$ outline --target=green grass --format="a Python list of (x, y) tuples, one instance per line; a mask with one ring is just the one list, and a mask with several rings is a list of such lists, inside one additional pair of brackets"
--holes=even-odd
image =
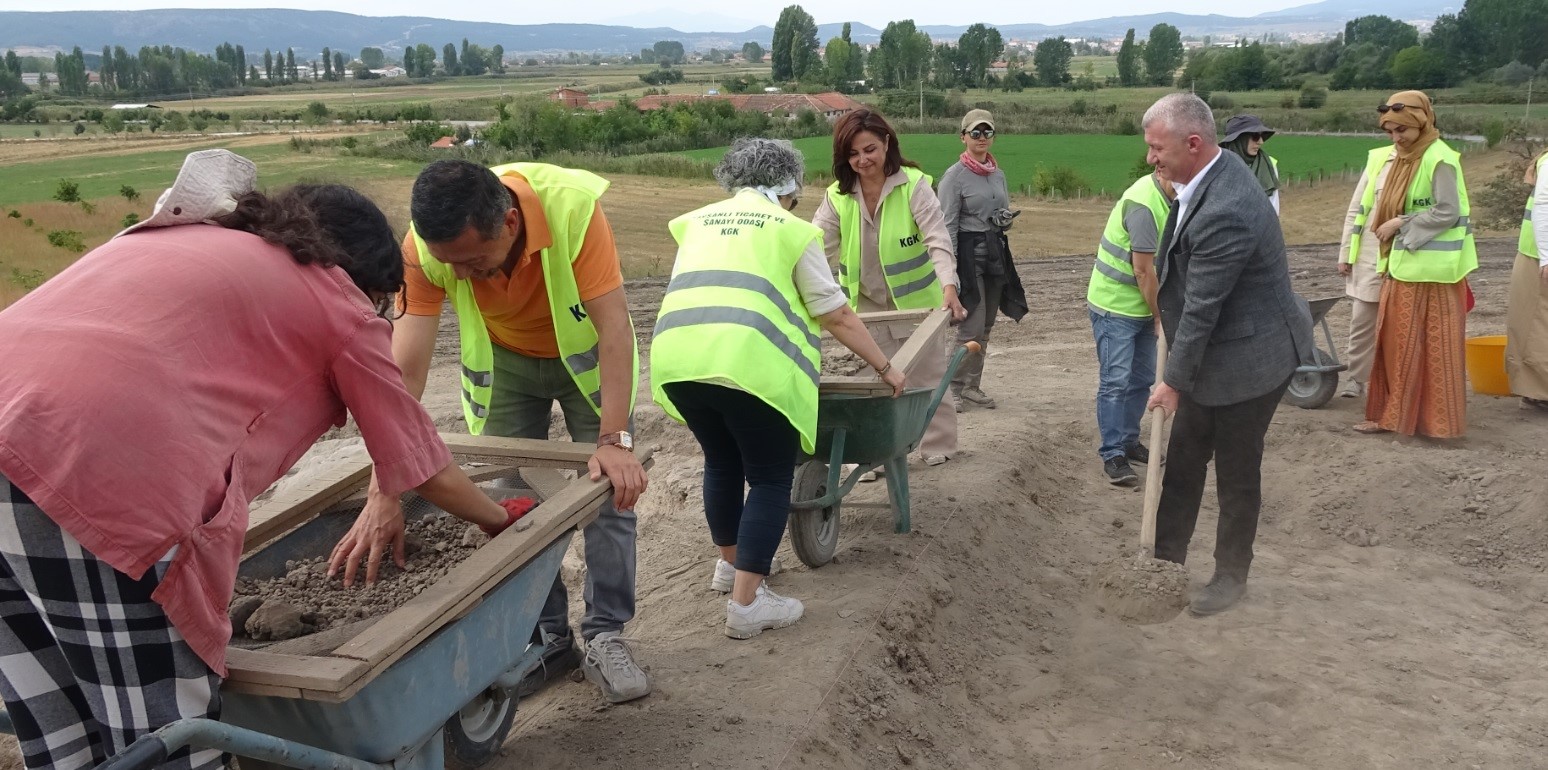
[[(124, 155), (59, 159), (0, 166), (0, 206), (8, 207), (51, 200), (60, 179), (68, 179), (79, 184), (80, 197), (87, 200), (116, 196), (123, 185), (133, 186), (150, 202), (174, 180), (185, 156), (191, 151), (222, 146), (219, 141), (211, 141), (208, 145)], [(260, 187), (274, 187), (305, 180), (354, 184), (384, 178), (412, 179), (423, 166), (417, 162), (344, 156), (323, 149), (315, 154), (294, 151), (286, 141), (271, 144), (238, 148), (237, 152), (258, 164)]]
[[(1141, 137), (1102, 135), (1005, 135), (997, 138), (993, 151), (1014, 191), (1031, 184), (1039, 167), (1050, 169), (1061, 166), (1073, 169), (1095, 194), (1115, 196), (1133, 182), (1135, 165), (1144, 157), (1145, 146)], [(1317, 174), (1334, 174), (1346, 168), (1360, 169), (1368, 150), (1382, 143), (1375, 138), (1324, 136), (1276, 136), (1265, 146), (1270, 154), (1280, 161), (1282, 174), (1292, 179)], [(963, 146), (955, 136), (910, 134), (901, 137), (902, 152), (936, 178), (958, 159)], [(794, 141), (806, 158), (809, 176), (831, 178), (831, 138), (813, 137)], [(711, 160), (721, 158), (726, 147), (683, 153), (693, 158)]]

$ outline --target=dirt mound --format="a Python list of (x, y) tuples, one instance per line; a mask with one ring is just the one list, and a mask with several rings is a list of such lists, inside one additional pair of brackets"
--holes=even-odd
[(406, 528), (406, 565), (401, 569), (389, 559), (382, 565), (377, 582), (367, 586), (359, 576), (356, 586), (346, 588), (339, 576), (327, 579), (327, 556), (287, 562), (287, 575), (264, 580), (238, 579), (230, 611), (236, 634), (231, 643), (249, 647), (259, 642), (281, 641), (383, 615), (406, 603), (463, 561), (489, 539), (477, 526), (440, 512), (409, 522)]
[(1141, 556), (1114, 559), (1098, 567), (1092, 579), (1092, 587), (1096, 610), (1131, 623), (1144, 624), (1160, 623), (1172, 619), (1187, 603), (1186, 595), (1189, 579), (1187, 569), (1175, 563), (1140, 555)]

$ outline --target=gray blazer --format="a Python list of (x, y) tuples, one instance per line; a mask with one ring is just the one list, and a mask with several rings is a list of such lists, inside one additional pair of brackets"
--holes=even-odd
[(1160, 285), (1158, 303), (1170, 352), (1163, 381), (1203, 406), (1224, 406), (1266, 395), (1286, 382), (1300, 363), (1312, 363), (1314, 346), (1311, 316), (1306, 302), (1292, 290), (1280, 221), (1251, 171), (1242, 163), (1216, 162), (1199, 184), (1182, 221), (1170, 217), (1159, 247), (1158, 274)]

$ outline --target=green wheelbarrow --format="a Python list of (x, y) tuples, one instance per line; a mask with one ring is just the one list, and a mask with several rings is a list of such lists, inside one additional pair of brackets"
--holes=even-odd
[[(805, 565), (816, 568), (831, 562), (839, 540), (841, 499), (852, 490), (862, 474), (883, 467), (897, 534), (911, 531), (908, 480), (908, 455), (917, 447), (965, 356), (978, 350), (978, 343), (970, 342), (955, 349), (940, 383), (934, 388), (909, 388), (896, 398), (886, 395), (823, 394), (820, 398), (814, 455), (806, 456), (794, 474), (788, 531), (793, 550)], [(845, 464), (857, 466), (845, 476), (842, 471)]]

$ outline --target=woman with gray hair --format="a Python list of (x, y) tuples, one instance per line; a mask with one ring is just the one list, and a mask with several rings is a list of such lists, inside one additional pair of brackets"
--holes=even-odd
[(799, 201), (804, 173), (803, 157), (787, 140), (737, 139), (713, 174), (733, 196), (674, 219), (668, 226), (680, 246), (654, 331), (650, 362), (653, 399), (673, 418), (688, 425), (704, 452), (703, 499), (711, 537), (720, 552), (710, 587), (730, 594), (724, 631), (730, 638), (748, 639), (766, 630), (790, 626), (803, 616), (802, 602), (774, 594), (763, 585), (787, 521), (797, 452), (815, 451), (821, 327), (879, 371), (896, 396), (905, 384), (852, 309), (828, 268), (818, 227), (790, 214)]

